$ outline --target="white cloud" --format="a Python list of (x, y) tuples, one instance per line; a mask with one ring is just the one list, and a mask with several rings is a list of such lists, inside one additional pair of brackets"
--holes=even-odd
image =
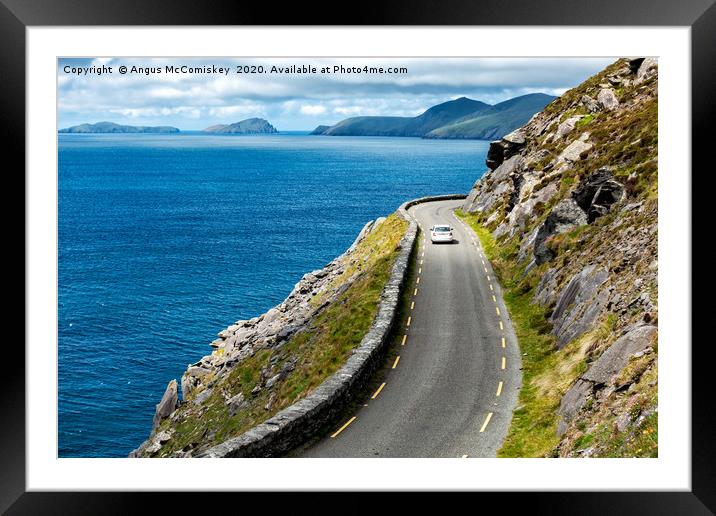
[(264, 110), (263, 106), (256, 104), (249, 104), (245, 105), (237, 105), (214, 108), (209, 109), (209, 115), (224, 118), (239, 115), (259, 115), (263, 114)]
[(307, 115), (319, 115), (324, 113), (328, 110), (322, 105), (302, 105), (300, 108), (300, 113)]
[[(121, 123), (122, 117), (144, 125), (165, 124), (187, 129), (204, 127), (216, 122), (253, 116), (265, 117), (280, 129), (310, 129), (314, 123), (329, 124), (349, 116), (372, 115), (414, 116), (435, 104), (463, 96), (491, 103), (497, 103), (519, 95), (536, 91), (558, 94), (578, 84), (614, 60), (589, 58), (263, 58), (97, 58), (79, 60), (61, 59), (58, 69), (58, 103), (61, 126), (109, 119)], [(104, 64), (162, 68), (166, 65), (219, 66), (232, 68), (239, 63), (243, 65), (286, 66), (293, 64), (321, 67), (339, 64), (346, 66), (403, 66), (408, 68), (408, 74), (375, 75), (363, 74), (230, 74), (226, 75), (189, 74), (125, 75), (66, 75), (62, 69), (65, 64), (85, 66)]]
[(364, 110), (364, 108), (357, 106), (343, 106), (341, 107), (337, 107), (333, 108), (333, 113), (334, 113), (346, 116), (353, 116), (361, 114)]

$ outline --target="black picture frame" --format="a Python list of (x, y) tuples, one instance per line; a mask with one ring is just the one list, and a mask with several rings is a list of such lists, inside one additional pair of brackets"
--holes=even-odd
[[(0, 100), (5, 163), (17, 162), (12, 172), (6, 167), (5, 175), (15, 174), (25, 163), (25, 31), (28, 26), (99, 25), (283, 25), (287, 24), (332, 25), (418, 25), (691, 26), (692, 132), (692, 168), (708, 175), (711, 149), (707, 130), (713, 125), (716, 82), (716, 5), (713, 0), (609, 0), (596, 2), (592, 0), (466, 0), (442, 2), (428, 0), (365, 2), (351, 6), (317, 2), (272, 4), (264, 1), (248, 5), (222, 0), (208, 4), (186, 0), (130, 1), (105, 0), (0, 0)], [(713, 362), (710, 340), (696, 340), (694, 332), (692, 351), (692, 491), (672, 492), (508, 493), (511, 508), (523, 506), (524, 510), (557, 514), (713, 514), (716, 510), (716, 452), (711, 440), (716, 434), (711, 382)], [(129, 514), (145, 507), (153, 493), (95, 493), (25, 492), (25, 355), (6, 347), (6, 353), (12, 353), (13, 368), (6, 368), (0, 394), (3, 416), (0, 428), (0, 510), (9, 514)], [(317, 503), (312, 495), (294, 493), (271, 498), (271, 506), (284, 501), (296, 512), (362, 512), (370, 510), (379, 494), (353, 493), (340, 502), (343, 510), (337, 511), (324, 494)], [(232, 495), (179, 493), (163, 494), (161, 504), (165, 511), (208, 508)], [(506, 500), (505, 493), (452, 494), (450, 505), (473, 504), (477, 496), (484, 509)], [(266, 495), (242, 493), (242, 511), (249, 510), (251, 501), (267, 505)], [(692, 189), (693, 206), (699, 206), (708, 193), (702, 188)], [(707, 255), (692, 252), (692, 272)], [(424, 495), (414, 493), (409, 501), (425, 507)], [(692, 303), (697, 322), (707, 306)], [(17, 208), (10, 211), (5, 206), (7, 221), (17, 218)], [(23, 258), (23, 271), (27, 255), (16, 251), (15, 260)], [(25, 193), (24, 180), (16, 187)]]

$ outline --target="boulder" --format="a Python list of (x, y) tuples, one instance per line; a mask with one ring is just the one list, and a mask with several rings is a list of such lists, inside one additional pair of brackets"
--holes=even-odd
[(553, 302), (556, 295), (555, 288), (556, 290), (556, 283), (557, 269), (553, 267), (546, 270), (541, 277), (534, 293), (533, 300), (539, 304), (545, 306), (550, 304)]
[[(560, 406), (557, 413), (566, 421), (570, 421), (580, 410), (593, 390), (593, 386), (590, 382), (578, 379), (563, 396), (560, 402)], [(566, 425), (560, 425), (558, 431), (558, 435), (562, 435), (566, 429)]]
[(218, 333), (218, 336), (223, 339), (226, 339), (233, 335), (239, 328), (239, 326), (237, 325), (232, 325)]
[(582, 153), (589, 151), (593, 146), (591, 143), (582, 141), (580, 138), (568, 145), (560, 154), (557, 158), (557, 164), (567, 162), (573, 163), (579, 161), (582, 157)]
[(198, 378), (208, 375), (211, 371), (210, 369), (203, 367), (191, 366), (187, 368), (185, 374), (188, 376)]
[(587, 224), (587, 218), (586, 214), (573, 199), (567, 198), (557, 203), (544, 222), (539, 228), (535, 238), (533, 252), (537, 265), (549, 261), (554, 258), (554, 252), (547, 245), (546, 240), (553, 235), (565, 232), (581, 225)]
[(266, 312), (262, 321), (261, 320), (261, 324), (269, 324), (276, 320), (280, 315), (280, 311), (276, 308), (273, 308)]
[(589, 265), (573, 276), (559, 294), (550, 321), (553, 325), (553, 332), (557, 337), (557, 346), (559, 350), (572, 340), (590, 329), (607, 304), (608, 294), (599, 288), (607, 281), (609, 274), (605, 268)]
[(527, 236), (523, 237), (518, 253), (518, 262), (522, 262), (524, 260), (529, 256), (531, 256), (534, 248), (534, 242), (539, 231), (539, 227), (535, 227)]
[(492, 141), (489, 146), (486, 158), (486, 164), (489, 169), (493, 170), (499, 166), (504, 160), (504, 148), (501, 141)]
[(600, 110), (600, 104), (596, 100), (591, 97), (587, 95), (583, 95), (580, 101), (590, 112), (594, 113)]
[[(628, 331), (606, 350), (600, 357), (570, 388), (562, 397), (558, 413), (563, 419), (558, 428), (557, 434), (561, 436), (567, 428), (566, 422), (570, 421), (581, 409), (589, 397), (598, 389), (607, 384), (628, 364), (629, 357), (636, 352), (652, 348), (658, 330), (656, 326), (648, 325), (634, 327)], [(617, 426), (619, 431), (623, 431), (628, 427), (630, 419), (626, 416), (617, 419)]]
[(195, 396), (196, 397), (192, 400), (195, 405), (200, 405), (204, 403), (211, 395), (212, 393), (212, 389), (208, 388), (206, 389), (205, 389)]
[(617, 375), (626, 366), (629, 361), (630, 356), (638, 352), (643, 351), (652, 347), (658, 331), (657, 327), (652, 325), (645, 325), (635, 327), (628, 331), (603, 352), (600, 357), (584, 374), (582, 378), (590, 381), (598, 385), (608, 384), (613, 377)]
[(640, 83), (656, 75), (658, 68), (658, 62), (657, 58), (648, 57), (644, 59), (638, 68), (636, 82)]
[(526, 138), (524, 133), (518, 129), (499, 140), (491, 142), (488, 151), (486, 159), (486, 164), (490, 170), (494, 170), (506, 160), (515, 155), (525, 146)]
[(226, 403), (229, 409), (230, 416), (234, 416), (240, 410), (248, 405), (243, 394), (240, 392), (226, 401)]
[(558, 125), (554, 138), (557, 139), (561, 139), (572, 131), (573, 131), (575, 127), (577, 122), (583, 118), (583, 114), (578, 116), (570, 117), (563, 122)]
[[(558, 182), (549, 182), (547, 185), (533, 193), (526, 201), (516, 204), (509, 214), (508, 219), (510, 227), (509, 235), (513, 236), (518, 229), (524, 229), (529, 221), (535, 216), (535, 206), (542, 204), (546, 204), (558, 191)], [(529, 185), (522, 190), (530, 188)], [(525, 256), (519, 258), (520, 262)]]
[(618, 432), (625, 432), (628, 428), (631, 423), (631, 419), (629, 413), (626, 412), (619, 415), (615, 420), (615, 427)]
[(268, 379), (265, 386), (267, 389), (271, 389), (275, 384), (281, 377), (281, 373), (277, 373)]
[(156, 405), (155, 414), (153, 420), (153, 429), (157, 428), (163, 419), (171, 415), (178, 406), (178, 385), (176, 380), (172, 379), (169, 383), (160, 402)]
[(510, 144), (518, 146), (523, 146), (526, 142), (526, 138), (524, 133), (521, 129), (517, 129), (502, 138), (502, 140)]
[(630, 71), (630, 73), (634, 74), (638, 72), (638, 70), (643, 62), (644, 62), (645, 58), (641, 57), (640, 58), (636, 58), (632, 59), (629, 60), (628, 64)]
[(624, 197), (625, 191), (624, 186), (614, 179), (609, 169), (604, 166), (596, 172), (583, 179), (572, 194), (572, 196), (577, 203), (587, 214), (588, 223), (592, 223), (597, 218), (607, 213), (612, 205), (619, 201)]
[(597, 98), (597, 102), (606, 110), (610, 111), (615, 109), (619, 107), (619, 101), (613, 89), (611, 88), (602, 88), (598, 94)]
[(198, 384), (198, 380), (196, 378), (189, 376), (185, 372), (181, 378), (181, 383), (182, 399), (187, 400), (191, 394)]

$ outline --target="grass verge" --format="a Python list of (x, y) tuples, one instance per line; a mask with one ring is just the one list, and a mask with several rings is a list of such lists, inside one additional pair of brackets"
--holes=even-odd
[(456, 215), (465, 221), (476, 233), (502, 287), (505, 304), (508, 308), (521, 351), (523, 380), (517, 407), (514, 412), (507, 438), (498, 452), (498, 457), (540, 457), (551, 451), (559, 441), (556, 435), (557, 419), (556, 411), (561, 395), (554, 392), (547, 392), (537, 380), (541, 378), (555, 366), (555, 337), (550, 333), (551, 327), (546, 309), (531, 303), (533, 285), (529, 277), (520, 279), (523, 268), (516, 262), (512, 246), (499, 246), (489, 230), (480, 224), (479, 215), (466, 213), (456, 209)]

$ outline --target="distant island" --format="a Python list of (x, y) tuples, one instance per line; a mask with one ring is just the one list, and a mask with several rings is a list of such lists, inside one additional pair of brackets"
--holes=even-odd
[(99, 122), (94, 124), (90, 124), (86, 123), (58, 130), (59, 133), (75, 133), (79, 134), (100, 133), (177, 133), (181, 131), (177, 128), (169, 126), (138, 126), (122, 125), (110, 122)]
[(463, 97), (433, 106), (417, 117), (365, 116), (348, 118), (332, 126), (320, 125), (310, 134), (333, 136), (398, 136), (449, 139), (498, 139), (522, 126), (536, 113), (540, 111), (556, 97), (541, 93), (535, 93), (517, 97), (494, 105)]
[(225, 134), (274, 134), (279, 132), (267, 120), (260, 118), (251, 118), (230, 124), (222, 124), (214, 125), (204, 129), (203, 132)]

